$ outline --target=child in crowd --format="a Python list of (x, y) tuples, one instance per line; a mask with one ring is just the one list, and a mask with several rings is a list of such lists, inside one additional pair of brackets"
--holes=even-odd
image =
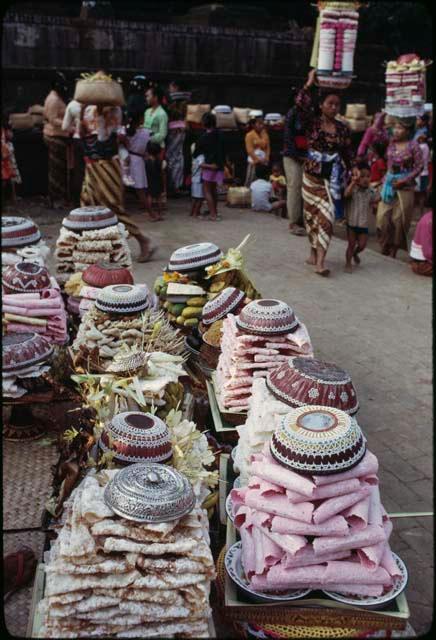
[(274, 162), (272, 166), (271, 174), (269, 178), (273, 188), (273, 193), (276, 198), (280, 200), (285, 199), (286, 193), (286, 179), (283, 173), (282, 168), (279, 162)]
[(192, 158), (191, 179), (191, 199), (192, 203), (190, 216), (194, 218), (199, 218), (202, 204), (204, 199), (204, 196), (201, 173), (201, 166), (205, 161), (205, 157), (202, 153), (194, 158), (195, 146), (195, 142), (191, 147)]
[(424, 211), (424, 207), (429, 187), (429, 171), (430, 149), (427, 140), (427, 135), (423, 129), (417, 139), (417, 141), (421, 150), (423, 161), (423, 170), (416, 179), (416, 186), (415, 190), (416, 196), (416, 203), (419, 213), (419, 217), (421, 217)]
[(163, 182), (162, 171), (161, 150), (161, 146), (157, 143), (149, 141), (146, 148), (147, 153), (145, 163), (148, 186), (147, 194), (155, 202), (157, 210), (157, 215), (151, 214), (151, 221), (156, 221), (163, 220), (162, 211), (162, 204)]
[(356, 264), (360, 264), (360, 258), (358, 254), (362, 252), (365, 248), (367, 243), (368, 229), (368, 214), (378, 197), (374, 190), (370, 186), (370, 169), (369, 165), (363, 162), (358, 162), (356, 166), (353, 168), (351, 182), (345, 190), (344, 196), (345, 202), (345, 215), (347, 223), (347, 228), (348, 246), (346, 252), (346, 264), (343, 270), (347, 273), (352, 273), (352, 259)]
[(281, 212), (286, 211), (286, 202), (284, 199), (271, 201), (273, 194), (273, 188), (272, 184), (268, 179), (270, 172), (269, 166), (262, 164), (257, 164), (255, 170), (256, 180), (252, 182), (250, 186), (251, 194), (251, 206), (254, 211), (261, 211), (272, 212), (273, 210), (277, 217)]
[[(370, 164), (370, 186), (376, 193), (380, 193), (384, 177), (387, 171), (386, 153), (387, 147), (385, 143), (381, 142), (375, 142), (370, 149), (372, 160)], [(376, 212), (377, 204), (373, 206), (374, 215)]]

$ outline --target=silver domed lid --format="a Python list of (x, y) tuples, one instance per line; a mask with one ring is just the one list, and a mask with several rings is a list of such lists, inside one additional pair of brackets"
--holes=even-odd
[(195, 496), (191, 484), (187, 478), (173, 468), (156, 463), (149, 463), (145, 462), (131, 465), (118, 472), (106, 487), (104, 494), (105, 502), (115, 513), (123, 518), (139, 522), (156, 523), (173, 521), (187, 515), (195, 506)]

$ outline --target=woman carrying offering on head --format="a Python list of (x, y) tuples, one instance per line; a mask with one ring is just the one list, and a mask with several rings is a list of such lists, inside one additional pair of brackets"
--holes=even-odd
[(258, 164), (268, 165), (270, 157), (270, 141), (268, 133), (264, 125), (263, 118), (261, 117), (257, 117), (252, 120), (252, 129), (245, 135), (245, 143), (247, 155), (247, 169), (245, 185), (246, 187), (250, 187), (251, 183), (256, 179), (255, 169)]
[(393, 129), (393, 134), (387, 150), (387, 170), (381, 191), (381, 198), (377, 211), (377, 233), (383, 254), (395, 258), (399, 248), (408, 251), (408, 244), (407, 235), (409, 230), (414, 208), (414, 197), (415, 179), (421, 172), (423, 168), (423, 162), (422, 153), (418, 143), (412, 140), (415, 122), (414, 118), (397, 119)]
[(332, 235), (336, 212), (341, 211), (341, 207), (346, 170), (350, 169), (352, 157), (351, 140), (348, 127), (336, 119), (340, 106), (340, 98), (336, 90), (325, 90), (319, 97), (318, 110), (315, 106), (312, 93), (316, 78), (316, 73), (314, 69), (309, 73), (307, 82), (296, 98), (296, 104), (303, 122), (308, 142), (308, 153), (304, 163), (303, 186), (304, 220), (311, 248), (307, 264), (313, 265), (317, 274), (326, 277), (330, 272), (325, 266), (325, 259)]

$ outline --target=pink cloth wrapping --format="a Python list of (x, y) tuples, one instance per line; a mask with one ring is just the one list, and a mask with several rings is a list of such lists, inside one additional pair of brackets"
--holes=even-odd
[(348, 471), (336, 474), (324, 476), (313, 476), (312, 478), (315, 485), (319, 486), (354, 478), (361, 478), (363, 479), (367, 476), (377, 474), (379, 465), (376, 456), (368, 450), (366, 450), (365, 454), (361, 461), (354, 467)]
[[(361, 485), (359, 479), (351, 479), (315, 488), (311, 497), (312, 500), (317, 500), (349, 494), (354, 492), (360, 489)], [(307, 496), (298, 493), (287, 489), (286, 494), (292, 503), (297, 503), (307, 500)]]
[(366, 529), (352, 533), (349, 535), (341, 538), (335, 537), (319, 537), (314, 539), (312, 544), (316, 555), (336, 552), (336, 551), (360, 549), (373, 545), (386, 542), (386, 533), (383, 527), (376, 525), (369, 525)]
[(3, 304), (2, 309), (3, 313), (9, 313), (19, 315), (23, 317), (47, 317), (59, 315), (62, 309), (60, 305), (56, 307), (48, 308), (28, 308), (13, 306), (9, 304)]
[(256, 490), (248, 490), (245, 496), (245, 504), (257, 510), (272, 514), (287, 517), (304, 522), (310, 523), (312, 519), (312, 514), (315, 506), (311, 502), (300, 503), (296, 505), (291, 504), (285, 495), (275, 495), (271, 497), (265, 498)]
[(385, 547), (384, 553), (380, 562), (380, 566), (385, 569), (392, 578), (401, 577), (401, 573), (396, 562), (394, 558), (390, 547), (388, 542)]
[(315, 555), (312, 545), (307, 545), (306, 547), (301, 549), (294, 555), (286, 554), (283, 560), (283, 566), (286, 568), (294, 568), (322, 564), (329, 561), (337, 560), (341, 560), (351, 557), (351, 551), (342, 551), (320, 555)]
[[(305, 537), (297, 535), (273, 533), (264, 527), (262, 530), (265, 536), (266, 536), (276, 544), (283, 552), (281, 557), (284, 557), (285, 552), (291, 556), (295, 556), (298, 551), (304, 549), (307, 545), (307, 541)], [(256, 528), (258, 527), (253, 527), (253, 532)]]
[(26, 333), (33, 332), (41, 334), (47, 334), (47, 328), (45, 327), (31, 325), (12, 322), (7, 324), (7, 331), (10, 333)]
[(56, 297), (44, 299), (28, 298), (22, 299), (19, 297), (27, 294), (9, 295), (6, 294), (2, 296), (3, 305), (12, 305), (15, 307), (21, 307), (25, 309), (35, 309), (58, 308), (60, 304), (56, 298), (61, 299), (59, 292)]
[(13, 303), (17, 300), (37, 300), (41, 299), (39, 293), (20, 293), (18, 294), (4, 294), (2, 295), (2, 299), (4, 302), (6, 298), (9, 302)]
[(230, 493), (234, 512), (238, 509), (238, 507), (245, 504), (245, 497), (249, 487), (242, 487), (240, 488), (233, 488)]
[(265, 460), (252, 463), (249, 469), (249, 475), (255, 475), (258, 477), (306, 496), (311, 498), (316, 486), (308, 479), (292, 471), (281, 466), (276, 463)]
[(326, 499), (313, 513), (313, 522), (319, 525), (333, 516), (338, 514), (370, 495), (371, 487), (367, 486), (364, 486), (356, 492), (339, 497)]
[(421, 218), (417, 224), (413, 240), (413, 244), (417, 246), (421, 251), (423, 258), (432, 264), (433, 239), (432, 230), (432, 220), (433, 212), (428, 210)]
[(98, 296), (101, 291), (101, 289), (94, 287), (86, 285), (80, 288), (80, 297), (92, 300), (95, 300)]
[(379, 489), (378, 485), (373, 487), (371, 487), (370, 500), (369, 504), (368, 523), (383, 526), (383, 515)]
[[(349, 594), (361, 596), (375, 597), (379, 597), (383, 595), (384, 589), (383, 585), (365, 585), (335, 584), (333, 585), (329, 585), (328, 590), (334, 592), (345, 594)], [(321, 584), (318, 588), (322, 588)]]
[[(67, 331), (67, 320), (66, 313), (62, 297), (58, 288), (51, 288), (38, 293), (6, 294), (3, 298), (3, 313), (9, 313), (19, 316), (12, 322), (7, 325), (7, 332), (15, 331), (23, 333), (30, 330), (34, 330), (38, 333), (58, 344), (64, 344), (67, 340), (68, 336)], [(34, 318), (45, 322), (45, 325), (30, 325), (25, 321)]]
[(263, 574), (266, 569), (278, 563), (284, 555), (284, 551), (276, 545), (274, 541), (267, 537), (261, 529), (253, 526), (252, 533), (252, 538), (254, 546), (255, 562), (255, 574)]
[[(249, 479), (248, 486), (250, 488), (259, 490), (260, 495), (264, 496), (284, 493), (284, 489), (275, 484), (269, 482), (261, 479), (255, 476), (253, 476)], [(308, 500), (305, 496), (301, 501)]]
[(349, 535), (349, 529), (346, 520), (341, 516), (335, 516), (319, 525), (315, 524), (301, 522), (279, 516), (272, 517), (271, 531), (279, 533), (293, 533), (310, 536), (336, 536), (340, 537)]
[[(390, 520), (383, 524), (383, 527), (386, 537), (385, 541), (365, 547), (357, 550), (357, 554), (362, 565), (370, 571), (376, 570), (380, 564), (386, 549), (393, 527)], [(378, 525), (369, 525), (372, 526), (380, 526)]]
[(333, 584), (360, 585), (371, 585), (390, 586), (393, 582), (387, 571), (380, 567), (374, 572), (370, 572), (357, 563), (343, 560), (341, 561), (330, 561), (325, 565), (313, 565), (309, 567), (302, 567), (285, 569), (282, 564), (271, 567), (266, 576), (253, 576), (251, 582), (254, 589), (261, 590), (265, 586), (271, 590), (276, 588), (281, 589), (318, 585), (323, 588)]
[(244, 571), (248, 579), (255, 573), (256, 566), (255, 555), (253, 540), (252, 534), (248, 528), (244, 526), (240, 529), (240, 533), (242, 545), (242, 554), (241, 558)]
[(251, 526), (251, 508), (244, 505), (236, 507), (233, 505), (232, 509), (234, 517), (234, 524), (236, 528), (241, 529), (244, 525), (247, 527)]
[(367, 527), (368, 523), (369, 510), (370, 506), (370, 495), (359, 502), (352, 506), (346, 509), (342, 514), (346, 520), (348, 524), (356, 530), (361, 530)]

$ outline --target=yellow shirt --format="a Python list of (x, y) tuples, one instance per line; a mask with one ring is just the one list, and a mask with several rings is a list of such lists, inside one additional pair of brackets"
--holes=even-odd
[(264, 128), (259, 135), (254, 129), (246, 134), (245, 141), (246, 149), (248, 156), (255, 165), (261, 161), (255, 152), (259, 150), (263, 152), (265, 156), (266, 161), (269, 162), (270, 154), (270, 141), (268, 133)]
[(286, 180), (284, 176), (283, 175), (277, 176), (271, 175), (270, 178), (270, 182), (275, 183), (273, 182), (277, 182), (280, 185), (285, 187), (286, 185)]

